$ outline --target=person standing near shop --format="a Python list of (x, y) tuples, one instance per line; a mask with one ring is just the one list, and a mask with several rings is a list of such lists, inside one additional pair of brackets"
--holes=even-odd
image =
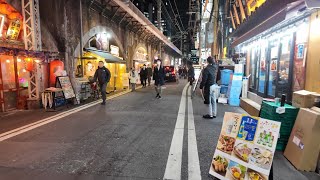
[(195, 79), (195, 75), (194, 68), (192, 64), (192, 62), (188, 62), (188, 80), (190, 84), (190, 86), (192, 86)]
[(137, 80), (138, 82), (138, 72), (134, 69), (136, 68), (131, 68), (130, 72), (129, 73), (129, 77), (132, 89), (132, 91), (135, 91)]
[(151, 79), (152, 75), (153, 71), (152, 73), (152, 67), (151, 69), (150, 64), (148, 64), (147, 68), (147, 72), (148, 86), (152, 85), (151, 84)]
[(107, 83), (110, 81), (111, 75), (110, 71), (104, 66), (104, 62), (103, 61), (99, 61), (99, 65), (97, 70), (95, 72), (93, 80), (94, 84), (95, 85), (98, 79), (98, 81), (99, 85), (103, 102), (100, 104), (105, 105), (106, 101), (106, 93)]
[(162, 65), (162, 62), (159, 58), (157, 61), (157, 64), (154, 68), (153, 78), (155, 82), (155, 86), (156, 94), (157, 92), (156, 98), (161, 99), (162, 91), (162, 86), (164, 85), (164, 81), (165, 73), (164, 69)]
[(204, 100), (204, 105), (205, 103), (208, 107), (208, 114), (202, 116), (206, 119), (211, 119), (216, 118), (217, 112), (216, 95), (215, 91), (217, 90), (216, 79), (217, 72), (218, 68), (215, 61), (212, 57), (208, 57), (207, 60), (208, 65), (207, 66), (203, 71), (202, 74), (202, 80), (200, 85), (200, 89), (203, 90)]
[(140, 71), (140, 76), (141, 82), (144, 88), (146, 87), (147, 75), (148, 71), (147, 73), (147, 70), (145, 63)]

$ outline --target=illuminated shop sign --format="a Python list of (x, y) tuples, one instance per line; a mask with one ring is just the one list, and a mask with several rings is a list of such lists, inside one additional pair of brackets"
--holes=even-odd
[(110, 53), (115, 56), (119, 57), (119, 47), (112, 45), (110, 45)]
[(1, 32), (3, 31), (3, 28), (5, 20), (5, 16), (4, 15), (0, 15), (0, 36), (1, 38), (2, 34)]
[(251, 13), (255, 11), (257, 7), (258, 8), (259, 7), (267, 1), (265, 0), (249, 0), (247, 3), (247, 5), (249, 13)]
[(6, 38), (9, 40), (17, 40), (20, 33), (21, 27), (21, 21), (18, 19), (14, 20), (13, 19), (10, 23), (7, 33)]
[(138, 50), (137, 51), (134, 56), (134, 60), (141, 61), (147, 61), (147, 55), (145, 51), (146, 50), (140, 49)]

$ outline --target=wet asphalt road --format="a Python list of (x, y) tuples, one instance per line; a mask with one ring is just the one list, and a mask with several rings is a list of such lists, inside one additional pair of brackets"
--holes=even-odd
[[(106, 106), (97, 105), (63, 118), (59, 120), (1, 142), (0, 143), (0, 180), (33, 180), (56, 179), (60, 180), (81, 179), (163, 179), (170, 147), (179, 108), (182, 90), (185, 84), (183, 81), (178, 84), (174, 83), (167, 84), (162, 99), (158, 100), (154, 98), (155, 94), (151, 86), (108, 101)], [(200, 167), (202, 179), (213, 179), (207, 176), (214, 150), (221, 128), (223, 114), (227, 111), (243, 113), (240, 108), (223, 105), (219, 105), (218, 118), (211, 120), (204, 120), (201, 116), (204, 111), (202, 101), (197, 95), (193, 100), (194, 114)], [(279, 153), (275, 159), (275, 179), (284, 180), (305, 180), (307, 177), (296, 171)], [(188, 149), (187, 130), (184, 135), (181, 179), (188, 179)]]

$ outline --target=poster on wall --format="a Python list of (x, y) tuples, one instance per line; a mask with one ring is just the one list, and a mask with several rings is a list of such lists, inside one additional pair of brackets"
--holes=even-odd
[(275, 151), (281, 124), (282, 123), (255, 117), (249, 116), (236, 113), (226, 112), (224, 118), (222, 128), (214, 155), (212, 161), (209, 172), (209, 174), (222, 180), (245, 180), (252, 179), (267, 180), (269, 175)]
[(270, 65), (271, 67), (270, 66), (271, 71), (277, 71), (277, 60), (272, 60)]
[(297, 59), (302, 59), (304, 56), (304, 50), (305, 52), (304, 44), (298, 44), (297, 47)]
[(306, 51), (307, 49), (305, 44), (296, 44), (295, 49), (294, 61), (293, 76), (293, 91), (303, 90), (305, 85), (305, 81), (306, 67), (305, 68)]

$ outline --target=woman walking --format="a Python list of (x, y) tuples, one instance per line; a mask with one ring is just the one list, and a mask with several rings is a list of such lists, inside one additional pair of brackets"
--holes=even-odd
[(131, 68), (129, 75), (130, 83), (131, 83), (132, 91), (135, 91), (136, 84), (138, 80), (138, 75), (137, 70), (136, 72), (134, 68)]
[(162, 62), (159, 58), (157, 61), (157, 65), (158, 66), (154, 67), (153, 79), (155, 80), (155, 86), (156, 94), (157, 92), (156, 98), (161, 99), (162, 91), (162, 86), (164, 85), (164, 81), (165, 73), (164, 69), (162, 65)]

